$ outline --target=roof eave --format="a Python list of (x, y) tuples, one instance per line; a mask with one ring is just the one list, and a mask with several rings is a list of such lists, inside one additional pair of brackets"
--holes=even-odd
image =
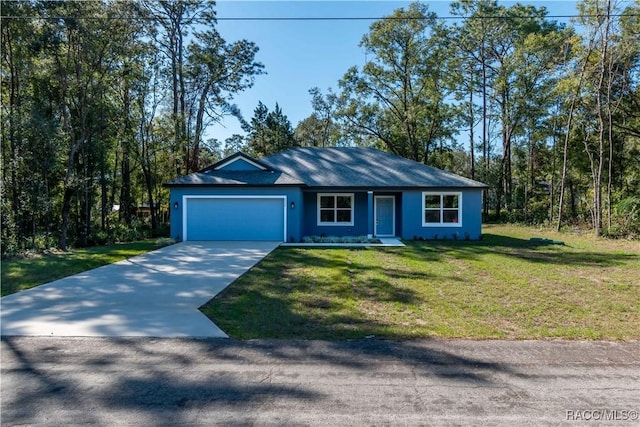
[(238, 183), (165, 183), (161, 185), (165, 188), (180, 187), (304, 187), (305, 184), (298, 183), (266, 184), (239, 183)]

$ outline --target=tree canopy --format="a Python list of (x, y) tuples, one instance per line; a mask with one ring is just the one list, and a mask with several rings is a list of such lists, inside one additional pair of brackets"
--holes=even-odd
[(247, 40), (226, 42), (216, 30), (214, 2), (203, 0), (116, 2), (97, 0), (74, 2), (29, 1), (1, 2), (2, 12), (2, 252), (7, 253), (30, 247), (83, 245), (139, 237), (145, 234), (162, 234), (161, 224), (166, 223), (168, 195), (161, 183), (177, 175), (198, 170), (218, 154), (203, 138), (206, 129), (227, 114), (240, 114), (232, 103), (233, 95), (252, 86), (255, 76), (262, 73), (263, 65), (254, 60), (259, 47)]
[[(168, 191), (161, 184), (179, 175), (192, 172), (238, 149), (259, 157), (297, 146), (363, 145), (375, 147), (490, 184), (484, 198), (484, 218), (591, 228), (597, 235), (640, 236), (640, 1), (581, 0), (575, 20), (565, 25), (549, 18), (545, 7), (518, 4), (506, 5), (493, 0), (460, 0), (450, 4), (453, 20), (441, 20), (423, 3), (414, 3), (372, 23), (359, 44), (368, 60), (346, 70), (334, 89), (323, 92), (316, 86), (309, 91), (312, 113), (294, 128), (278, 102), (271, 110), (260, 101), (248, 123), (234, 103), (236, 94), (250, 89), (265, 69), (256, 59), (258, 44), (247, 40), (226, 41), (218, 32), (213, 0), (142, 0), (138, 2), (21, 0), (0, 2), (1, 21), (1, 236), (2, 255), (30, 249), (96, 244), (167, 233)], [(206, 137), (229, 114), (244, 122), (244, 133), (219, 141)]]
[[(505, 6), (494, 0), (462, 0), (451, 3), (451, 14), (461, 19), (442, 22), (422, 3), (415, 3), (373, 23), (360, 42), (369, 60), (361, 67), (350, 67), (339, 82), (340, 93), (327, 92), (326, 98), (334, 100), (328, 120), (315, 113), (300, 123), (296, 133), (316, 142), (323, 122), (337, 127), (336, 141), (372, 146), (424, 163), (443, 168), (490, 184), (482, 207), (486, 219), (589, 226), (599, 235), (640, 235), (640, 168), (638, 125), (640, 45), (638, 36), (640, 3), (625, 4), (612, 0), (585, 0), (579, 3), (578, 14), (571, 27), (548, 18), (546, 8), (519, 4)], [(314, 88), (313, 99), (324, 97)]]

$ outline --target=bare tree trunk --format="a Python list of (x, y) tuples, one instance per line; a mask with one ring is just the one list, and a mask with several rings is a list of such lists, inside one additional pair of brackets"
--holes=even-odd
[(82, 244), (84, 247), (88, 246), (88, 238), (91, 231), (90, 217), (91, 213), (91, 195), (90, 188), (89, 159), (89, 155), (87, 152), (86, 147), (83, 147), (82, 153), (83, 161), (83, 197), (84, 201), (83, 212), (83, 227)]
[(502, 166), (503, 172), (501, 175), (502, 179), (501, 182), (504, 188), (505, 203), (507, 211), (511, 213), (512, 207), (512, 182), (511, 159), (511, 153), (512, 125), (507, 108), (509, 104), (508, 88), (504, 87), (502, 93), (501, 117), (502, 125), (502, 143), (503, 153)]
[(150, 172), (148, 168), (144, 168), (144, 173), (145, 181), (147, 192), (147, 198), (150, 210), (151, 224), (152, 235), (155, 235), (157, 231), (157, 215), (156, 210), (153, 193), (153, 185)]
[[(4, 160), (10, 167), (10, 173), (11, 209), (13, 216), (13, 229), (9, 232), (14, 232), (18, 242), (22, 234), (22, 215), (21, 200), (19, 194), (20, 185), (18, 183), (17, 163), (19, 158), (19, 145), (22, 138), (22, 130), (21, 119), (22, 115), (21, 100), (21, 90), (20, 75), (14, 62), (14, 58), (13, 45), (11, 37), (11, 33), (7, 28), (3, 28), (2, 33), (3, 42), (2, 47), (6, 49), (4, 56), (10, 72), (10, 83), (8, 112), (9, 120), (9, 141), (10, 153), (8, 157), (3, 153)], [(3, 167), (3, 174), (6, 172)]]
[(614, 76), (617, 71), (615, 56), (613, 53), (608, 55), (607, 62), (608, 67), (607, 71), (609, 77), (606, 88), (607, 122), (607, 138), (609, 143), (608, 162), (607, 195), (607, 231), (610, 231), (612, 224), (612, 192), (614, 148), (613, 119), (613, 109), (612, 99)]
[(67, 250), (67, 243), (69, 219), (71, 208), (71, 200), (74, 192), (72, 186), (73, 171), (75, 160), (77, 150), (82, 142), (82, 140), (76, 142), (71, 140), (67, 163), (67, 168), (63, 184), (64, 191), (62, 208), (61, 213), (61, 227), (58, 244), (59, 249), (63, 250)]
[(592, 39), (589, 43), (589, 49), (586, 53), (579, 74), (579, 81), (574, 94), (571, 100), (568, 117), (566, 133), (565, 135), (563, 149), (563, 159), (562, 172), (560, 184), (560, 193), (558, 205), (558, 216), (556, 230), (560, 231), (563, 219), (563, 208), (567, 170), (568, 168), (568, 148), (576, 104), (579, 98), (583, 84), (587, 65), (589, 57), (592, 51)]
[(549, 225), (553, 222), (554, 203), (555, 195), (556, 173), (556, 165), (557, 131), (557, 117), (559, 106), (556, 111), (556, 114), (553, 119), (552, 132), (552, 170), (551, 174), (549, 187), (550, 195), (550, 202), (548, 215)]
[(198, 104), (198, 108), (196, 116), (196, 121), (194, 133), (194, 141), (193, 152), (189, 166), (188, 172), (196, 172), (199, 168), (199, 154), (202, 135), (204, 128), (204, 118), (207, 98), (211, 87), (211, 82), (207, 82), (200, 96)]
[[(602, 214), (603, 210), (602, 203), (602, 178), (605, 160), (606, 126), (606, 117), (605, 108), (610, 111), (610, 106), (608, 102), (610, 99), (608, 92), (606, 101), (604, 104), (602, 99), (605, 82), (607, 56), (609, 52), (609, 41), (610, 26), (611, 1), (607, 0), (606, 5), (606, 14), (604, 26), (604, 33), (601, 40), (600, 59), (600, 66), (596, 97), (598, 113), (598, 125), (599, 129), (598, 136), (598, 149), (597, 170), (594, 171), (593, 181), (594, 189), (594, 213), (593, 217), (594, 223), (594, 231), (596, 236), (602, 235)], [(611, 80), (611, 75), (607, 77)]]
[(120, 206), (119, 215), (120, 219), (124, 220), (127, 225), (131, 225), (132, 221), (132, 210), (133, 204), (131, 194), (131, 143), (133, 132), (130, 114), (131, 103), (129, 89), (128, 85), (125, 80), (123, 91), (123, 108), (125, 116), (123, 134), (121, 146), (122, 150), (121, 177), (122, 178), (120, 196)]
[(187, 117), (185, 97), (185, 81), (184, 70), (183, 35), (182, 30), (178, 34), (178, 78), (180, 87), (179, 102), (180, 107), (179, 116), (179, 124), (180, 128), (179, 133), (180, 142), (184, 148), (185, 157), (184, 160), (185, 169), (186, 173), (189, 173), (189, 166), (192, 162), (190, 156), (190, 149), (187, 132)]
[(100, 177), (101, 199), (101, 231), (106, 231), (107, 224), (108, 204), (108, 192), (106, 175), (105, 166), (105, 162), (102, 160), (100, 170)]
[[(482, 68), (482, 89), (483, 93), (482, 106), (482, 141), (484, 165), (484, 176), (486, 180), (488, 176), (490, 163), (489, 160), (489, 154), (487, 136), (487, 67), (485, 55), (484, 37), (481, 46)], [(488, 217), (489, 210), (488, 201), (488, 197), (483, 197), (483, 208), (484, 218)]]
[[(607, 192), (607, 231), (610, 231), (612, 224), (612, 191), (613, 169), (613, 154), (614, 156), (613, 147), (613, 134), (612, 130), (613, 126), (612, 114), (609, 108), (608, 117), (608, 132), (609, 148), (608, 169)], [(611, 102), (610, 97), (611, 91), (610, 93), (611, 88), (609, 87), (607, 95), (609, 98), (607, 102), (610, 103)]]
[(473, 97), (473, 67), (470, 63), (470, 76), (469, 99), (469, 130), (470, 152), (470, 175), (471, 179), (475, 179), (475, 158), (474, 135), (474, 120)]

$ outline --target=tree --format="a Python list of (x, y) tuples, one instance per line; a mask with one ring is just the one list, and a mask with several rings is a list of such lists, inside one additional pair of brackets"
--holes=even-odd
[[(628, 71), (637, 65), (638, 51), (638, 36), (623, 40), (617, 35), (622, 33), (620, 16), (624, 16), (619, 9), (617, 3), (611, 0), (589, 0), (580, 5), (580, 23), (586, 27), (588, 42), (583, 54), (584, 66), (583, 70), (585, 85), (581, 100), (583, 121), (580, 134), (584, 152), (588, 159), (588, 167), (591, 179), (591, 190), (590, 213), (593, 230), (597, 236), (602, 235), (603, 225), (603, 215), (606, 200), (608, 217), (607, 230), (611, 227), (612, 203), (612, 189), (614, 177), (615, 157), (619, 157), (623, 152), (623, 135), (617, 135), (614, 121), (618, 116), (629, 88)], [(630, 16), (637, 14), (638, 8), (631, 7), (625, 12)], [(602, 198), (606, 190), (606, 199)]]
[(234, 94), (251, 87), (254, 81), (254, 76), (262, 73), (263, 65), (255, 61), (255, 55), (259, 48), (253, 43), (245, 40), (229, 43), (225, 42), (216, 30), (211, 29), (196, 34), (196, 40), (190, 44), (188, 57), (190, 84), (195, 105), (195, 119), (193, 143), (189, 150), (187, 169), (190, 173), (200, 169), (199, 155), (202, 137), (207, 122), (218, 122), (225, 113), (238, 115), (237, 108), (230, 104)]
[(311, 102), (313, 110), (312, 114), (300, 122), (296, 127), (294, 134), (296, 140), (303, 146), (308, 146), (321, 147), (342, 145), (345, 144), (342, 130), (336, 118), (336, 114), (338, 107), (338, 98), (330, 89), (328, 95), (323, 95), (318, 87), (314, 87), (308, 91), (312, 98)]
[(93, 0), (81, 2), (34, 1), (2, 2), (1, 48), (2, 110), (1, 242), (3, 255), (30, 248), (40, 249), (58, 245), (62, 250), (70, 246), (133, 239), (162, 232), (161, 223), (167, 220), (168, 191), (161, 186), (181, 170), (196, 169), (201, 162), (217, 159), (220, 149), (212, 139), (202, 143), (207, 128), (223, 114), (239, 114), (231, 101), (234, 94), (251, 86), (254, 76), (261, 72), (262, 66), (253, 60), (258, 47), (245, 40), (227, 43), (215, 32), (213, 2), (192, 0), (176, 1), (112, 2)]
[(149, 32), (169, 62), (169, 69), (171, 81), (172, 99), (171, 119), (173, 123), (173, 151), (182, 153), (182, 159), (176, 159), (176, 175), (188, 171), (190, 167), (190, 160), (188, 126), (186, 67), (186, 38), (198, 27), (214, 27), (215, 23), (214, 1), (210, 0), (146, 0), (141, 3), (143, 16), (151, 18)]
[[(488, 131), (488, 100), (489, 76), (487, 40), (491, 35), (488, 29), (492, 24), (489, 18), (497, 7), (497, 2), (493, 0), (474, 1), (470, 0), (464, 0), (451, 3), (451, 15), (467, 18), (462, 26), (453, 25), (452, 36), (458, 41), (455, 58), (460, 74), (458, 86), (462, 98), (468, 97), (468, 102), (463, 111), (467, 112), (464, 116), (468, 124), (469, 131), (470, 163), (470, 177), (475, 180), (476, 164), (475, 155), (474, 132), (476, 124), (475, 115), (476, 107), (473, 94), (479, 93), (481, 98), (481, 105), (480, 120), (482, 124), (481, 137), (482, 157), (483, 161), (481, 170), (480, 179), (486, 179), (489, 168)], [(487, 198), (484, 197), (484, 212), (486, 217), (488, 211)]]
[(223, 156), (227, 157), (237, 152), (243, 152), (247, 150), (245, 139), (242, 135), (238, 134), (234, 134), (225, 140), (224, 145)]
[(454, 132), (453, 123), (457, 111), (445, 102), (452, 89), (446, 85), (448, 70), (446, 29), (438, 25), (434, 14), (427, 12), (427, 6), (413, 2), (408, 9), (398, 9), (387, 19), (374, 22), (360, 44), (371, 59), (359, 70), (356, 66), (349, 69), (338, 85), (342, 88), (340, 116), (354, 131), (381, 143), (383, 147), (391, 152), (420, 162), (429, 163), (429, 155), (435, 142), (450, 138)]
[(245, 123), (245, 130), (248, 134), (247, 141), (247, 147), (251, 155), (258, 157), (267, 156), (294, 147), (298, 145), (294, 137), (294, 133), (290, 122), (277, 103), (276, 103), (274, 111), (270, 111), (260, 100), (258, 105), (254, 111), (254, 115), (249, 123)]
[[(65, 175), (62, 183), (63, 191), (60, 232), (58, 244), (60, 249), (66, 249), (72, 203), (79, 194), (83, 196), (84, 211), (82, 218), (84, 225), (80, 232), (85, 245), (90, 231), (92, 180), (94, 161), (92, 154), (96, 143), (103, 143), (104, 122), (100, 114), (105, 110), (106, 93), (110, 90), (109, 79), (113, 74), (119, 59), (119, 51), (110, 46), (124, 46), (130, 40), (123, 9), (109, 7), (104, 3), (94, 1), (69, 3), (43, 3), (43, 13), (53, 16), (71, 16), (63, 20), (47, 20), (45, 32), (51, 45), (53, 83), (56, 89), (58, 113), (63, 140), (66, 146)], [(95, 19), (78, 19), (87, 16)]]
[[(500, 172), (495, 183), (496, 214), (499, 218), (503, 203), (509, 211), (514, 207), (513, 195), (512, 150), (518, 140), (526, 141), (528, 154), (535, 154), (536, 140), (545, 140), (545, 134), (534, 129), (541, 129), (550, 110), (554, 85), (560, 68), (564, 62), (565, 41), (573, 34), (556, 23), (545, 19), (546, 9), (516, 4), (511, 7), (499, 6), (496, 1), (473, 2), (468, 0), (463, 0), (452, 5), (452, 14), (468, 17), (462, 26), (455, 28), (460, 41), (457, 45), (461, 74), (461, 91), (468, 94), (467, 117), (471, 135), (475, 126), (473, 102), (473, 91), (479, 91), (482, 104), (482, 158), (481, 179), (488, 179), (489, 162), (488, 123), (492, 116), (499, 127), (501, 146)], [(529, 170), (529, 189), (534, 173), (532, 166), (538, 164), (530, 157), (526, 163)], [(485, 205), (485, 215), (489, 207)], [(526, 195), (528, 191), (520, 191)]]
[[(28, 106), (33, 98), (29, 92), (29, 81), (34, 78), (35, 62), (35, 51), (29, 46), (36, 46), (37, 36), (37, 29), (30, 21), (22, 25), (19, 19), (7, 20), (3, 18), (1, 27), (2, 77), (2, 178), (2, 236), (3, 248), (9, 242), (17, 245), (20, 236), (24, 234), (27, 222), (26, 211), (29, 196), (24, 191), (27, 187), (24, 177), (24, 162), (31, 159), (27, 135), (29, 126), (28, 115)], [(21, 17), (36, 13), (31, 4), (4, 2), (0, 5), (3, 15)]]

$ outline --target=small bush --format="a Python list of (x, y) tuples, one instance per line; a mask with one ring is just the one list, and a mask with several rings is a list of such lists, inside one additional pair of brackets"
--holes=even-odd
[(346, 244), (357, 243), (380, 243), (380, 240), (376, 238), (369, 238), (366, 236), (326, 236), (322, 235), (320, 236), (304, 236), (302, 239), (302, 243), (326, 243), (337, 244), (342, 243)]
[(640, 238), (640, 197), (633, 196), (623, 199), (614, 206), (612, 218), (612, 227), (607, 231), (606, 236), (614, 238), (629, 238), (636, 239)]
[(169, 246), (176, 243), (176, 242), (174, 239), (166, 237), (157, 238), (155, 242), (158, 247), (162, 247)]

